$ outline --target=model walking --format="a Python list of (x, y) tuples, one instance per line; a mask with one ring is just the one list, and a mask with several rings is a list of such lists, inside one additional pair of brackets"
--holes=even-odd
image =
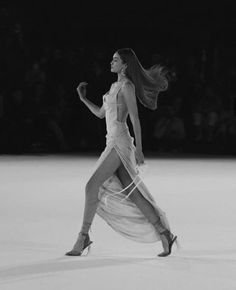
[[(159, 92), (166, 90), (168, 86), (167, 79), (159, 66), (154, 66), (147, 70), (143, 68), (133, 50), (129, 48), (118, 49), (113, 56), (111, 63), (111, 72), (116, 73), (118, 77), (117, 82), (113, 83), (108, 93), (103, 96), (103, 103), (102, 107), (98, 107), (86, 98), (86, 82), (80, 83), (77, 89), (80, 99), (97, 117), (106, 119), (106, 127), (107, 131), (106, 140), (106, 146), (97, 163), (95, 171), (87, 183), (85, 191), (85, 206), (82, 226), (77, 240), (72, 250), (65, 254), (69, 256), (80, 256), (86, 248), (89, 248), (92, 243), (88, 233), (96, 213), (100, 216), (117, 232), (126, 237), (135, 241), (150, 243), (161, 240), (164, 251), (157, 256), (164, 257), (170, 255), (173, 243), (176, 241), (177, 237), (172, 234), (170, 230), (169, 224), (164, 212), (157, 206), (152, 196), (140, 178), (138, 166), (144, 164), (144, 158), (142, 150), (141, 129), (138, 112), (137, 103), (137, 98), (145, 106), (152, 110), (156, 109), (157, 99)], [(126, 122), (129, 115), (134, 130), (135, 146), (133, 145), (134, 140), (131, 136)]]

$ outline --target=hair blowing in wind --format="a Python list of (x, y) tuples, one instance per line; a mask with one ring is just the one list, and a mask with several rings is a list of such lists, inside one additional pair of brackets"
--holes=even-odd
[(144, 69), (137, 57), (134, 51), (130, 48), (122, 48), (117, 51), (123, 62), (127, 64), (126, 73), (127, 78), (131, 80), (135, 87), (136, 95), (141, 103), (146, 107), (154, 111), (157, 107), (157, 99), (160, 92), (167, 90), (168, 86), (168, 81), (166, 77), (166, 73), (160, 65), (154, 65), (148, 69)]

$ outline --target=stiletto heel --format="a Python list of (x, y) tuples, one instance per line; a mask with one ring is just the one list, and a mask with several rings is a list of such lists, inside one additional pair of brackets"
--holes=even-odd
[(177, 236), (175, 236), (168, 230), (166, 230), (162, 232), (161, 231), (160, 235), (164, 235), (167, 240), (168, 244), (168, 251), (165, 251), (157, 255), (160, 257), (165, 257), (171, 254), (172, 247), (175, 242), (177, 245)]
[(84, 255), (87, 256), (89, 255), (91, 250), (91, 247), (92, 241), (87, 248), (87, 253)]
[(88, 255), (90, 251), (91, 245), (93, 243), (90, 239), (88, 234), (80, 233), (78, 238), (72, 250), (66, 253), (65, 255), (70, 256), (81, 256), (84, 250), (87, 249), (87, 253), (86, 256)]

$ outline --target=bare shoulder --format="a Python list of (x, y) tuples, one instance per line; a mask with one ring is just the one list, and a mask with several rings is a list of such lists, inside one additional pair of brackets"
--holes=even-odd
[(133, 93), (135, 91), (135, 87), (132, 81), (128, 80), (126, 80), (122, 85), (122, 91), (125, 92)]

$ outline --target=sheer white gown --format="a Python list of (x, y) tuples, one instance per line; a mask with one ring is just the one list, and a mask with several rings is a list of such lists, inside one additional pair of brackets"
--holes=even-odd
[[(152, 243), (161, 239), (153, 226), (127, 195), (127, 192), (132, 194), (130, 187), (125, 191), (119, 179), (115, 173), (109, 178), (107, 179), (99, 189), (99, 204), (97, 210), (97, 214), (103, 219), (117, 232), (127, 238), (139, 242)], [(114, 148), (119, 156), (121, 161), (140, 192), (153, 206), (160, 217), (165, 228), (170, 229), (168, 221), (164, 212), (158, 207), (149, 191), (141, 179), (139, 175), (135, 158), (135, 151), (134, 140), (130, 134), (127, 122), (120, 122), (117, 120), (118, 108), (124, 104), (117, 103), (117, 95), (124, 82), (117, 82), (112, 85), (110, 91), (103, 96), (103, 103), (105, 110), (106, 127), (107, 131), (106, 140), (106, 147), (95, 165), (95, 170), (105, 159), (113, 148)]]

